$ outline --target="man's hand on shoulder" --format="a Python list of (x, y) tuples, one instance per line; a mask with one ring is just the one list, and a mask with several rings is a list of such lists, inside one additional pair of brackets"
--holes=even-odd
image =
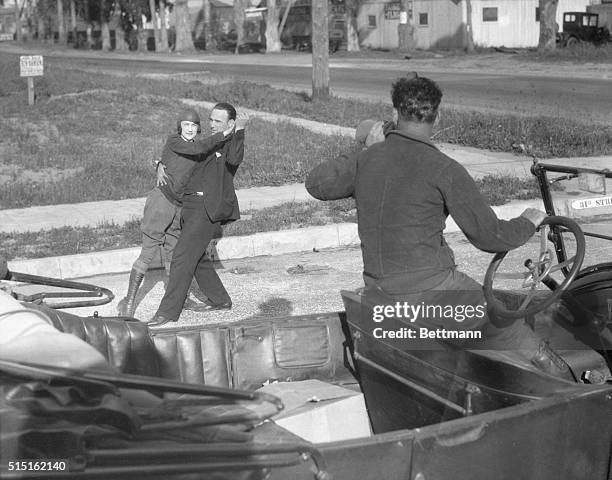
[(534, 208), (527, 208), (522, 212), (520, 216), (525, 218), (532, 222), (536, 228), (538, 227), (547, 216), (548, 215), (544, 212)]
[(162, 186), (167, 184), (167, 180), (168, 176), (166, 173), (166, 168), (164, 164), (160, 162), (158, 162), (156, 167), (157, 181), (156, 185), (158, 186)]
[(244, 130), (250, 119), (247, 113), (240, 111), (237, 115), (235, 123), (235, 131)]

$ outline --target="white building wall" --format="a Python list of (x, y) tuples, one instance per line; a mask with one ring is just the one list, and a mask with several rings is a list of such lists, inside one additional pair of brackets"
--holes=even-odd
[[(368, 1), (361, 4), (357, 18), (357, 22), (360, 42), (363, 47), (374, 48), (397, 48), (398, 44), (398, 31), (399, 19), (395, 18), (389, 19), (385, 18), (384, 4), (388, 2), (378, 1)], [(373, 21), (370, 17), (374, 17)]]
[[(538, 4), (538, 0), (472, 0), (472, 13), (473, 35), (475, 45), (485, 47), (500, 47), (521, 48), (537, 46), (539, 37), (539, 22), (536, 22), (536, 8)], [(559, 0), (557, 11), (557, 22), (561, 27), (563, 11), (586, 11), (586, 6), (591, 4), (591, 0)], [(483, 17), (483, 8), (497, 8), (497, 21), (484, 22)]]
[[(451, 0), (413, 0), (412, 24), (414, 28), (414, 36), (417, 48), (421, 49), (438, 48), (461, 48), (463, 44), (462, 18), (463, 0), (455, 2)], [(361, 5), (357, 19), (361, 43), (364, 47), (377, 48), (397, 48), (399, 40), (398, 35), (399, 18), (395, 15), (390, 15), (389, 5), (397, 5), (396, 11), (399, 15), (399, 1), (369, 1)], [(422, 25), (419, 21), (421, 14), (427, 14), (427, 23)], [(369, 18), (374, 16), (375, 22)], [(387, 18), (391, 16), (396, 18)]]

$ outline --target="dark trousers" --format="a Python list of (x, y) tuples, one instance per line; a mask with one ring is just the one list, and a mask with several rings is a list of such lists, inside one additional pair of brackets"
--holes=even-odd
[(213, 264), (208, 258), (205, 252), (210, 242), (219, 228), (219, 223), (211, 222), (205, 210), (203, 196), (186, 195), (183, 201), (181, 234), (173, 254), (168, 283), (165, 294), (158, 309), (157, 314), (172, 320), (178, 319), (189, 291), (191, 281), (194, 276), (200, 288), (212, 303), (222, 303), (230, 301), (230, 297), (215, 270)]

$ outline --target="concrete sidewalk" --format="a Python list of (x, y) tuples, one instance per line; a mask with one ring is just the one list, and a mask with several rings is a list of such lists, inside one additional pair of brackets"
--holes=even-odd
[[(112, 201), (102, 201), (30, 207), (29, 208), (0, 210), (0, 232), (7, 233), (20, 233), (47, 230), (64, 226), (81, 227), (94, 227), (106, 222), (120, 225), (134, 219), (142, 219), (146, 197)], [(291, 184), (275, 187), (258, 187), (238, 190), (237, 194), (240, 206), (242, 211), (259, 209), (290, 202), (301, 202), (313, 200), (306, 191), (303, 184)]]

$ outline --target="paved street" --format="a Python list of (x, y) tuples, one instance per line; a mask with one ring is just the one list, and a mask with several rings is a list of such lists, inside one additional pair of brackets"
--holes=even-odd
[[(445, 106), (528, 115), (542, 115), (610, 124), (612, 120), (612, 109), (608, 108), (612, 100), (612, 63), (598, 63), (538, 62), (524, 60), (521, 56), (497, 53), (441, 56), (437, 58), (362, 58), (331, 56), (330, 61), (331, 89), (335, 94), (355, 98), (367, 98), (388, 102), (390, 83), (402, 73), (409, 71), (424, 73), (439, 82), (444, 92)], [(116, 72), (126, 75), (151, 74), (170, 76), (189, 74), (195, 79), (206, 80), (212, 75), (228, 80), (240, 79), (311, 92), (311, 53), (286, 52), (266, 55), (260, 54), (241, 55), (196, 53), (179, 55), (130, 52), (122, 53), (53, 48), (44, 52), (46, 64), (51, 65), (59, 59), (64, 65), (68, 56), (73, 68), (91, 71)], [(37, 46), (0, 44), (0, 50), (10, 53), (33, 53), (29, 49)]]
[[(351, 290), (363, 286), (361, 252), (358, 247), (270, 256), (264, 256), (224, 261), (218, 265), (218, 272), (234, 302), (234, 309), (229, 312), (216, 312), (206, 314), (184, 311), (180, 319), (180, 325), (234, 321), (255, 316), (295, 315), (344, 310), (339, 291), (343, 289)], [(457, 264), (461, 270), (482, 282), (489, 263), (493, 255), (484, 253), (473, 247), (460, 232), (446, 235), (450, 247), (454, 250)], [(109, 288), (117, 297), (112, 303), (103, 306), (68, 310), (80, 315), (90, 315), (96, 310), (102, 315), (115, 316), (117, 303), (125, 293), (128, 281), (128, 273), (81, 278), (77, 280)], [(137, 318), (147, 320), (153, 316), (163, 295), (162, 270), (154, 270), (147, 276), (138, 296)], [(524, 271), (523, 263), (528, 258), (536, 258), (539, 251), (539, 237), (534, 237), (527, 245), (511, 253), (503, 262), (500, 271)], [(588, 238), (585, 266), (612, 259), (610, 242)], [(512, 288), (517, 286), (508, 282), (500, 282), (495, 287)], [(573, 242), (568, 242), (568, 253), (572, 254)], [(27, 287), (27, 292), (38, 291), (39, 287)]]

